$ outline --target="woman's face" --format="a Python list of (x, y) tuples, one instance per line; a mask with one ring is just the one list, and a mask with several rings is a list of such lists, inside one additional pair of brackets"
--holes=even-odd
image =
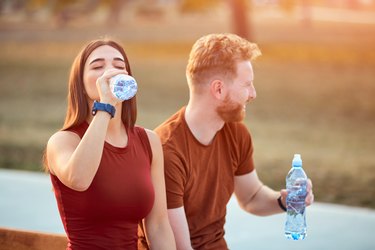
[(126, 66), (123, 55), (115, 48), (108, 45), (104, 45), (95, 49), (89, 56), (86, 61), (84, 68), (83, 78), (84, 86), (86, 93), (88, 97), (91, 101), (100, 99), (96, 84), (97, 79), (102, 76), (105, 71), (109, 69), (125, 69)]

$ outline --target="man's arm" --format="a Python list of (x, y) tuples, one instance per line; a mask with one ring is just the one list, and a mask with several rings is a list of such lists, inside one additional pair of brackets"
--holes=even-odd
[(188, 225), (185, 212), (184, 207), (180, 207), (178, 208), (172, 209), (168, 209), (168, 215), (169, 219), (174, 235), (177, 247), (178, 250), (191, 250), (193, 249), (191, 245), (190, 236)]
[(234, 192), (236, 196), (238, 202), (242, 209), (250, 213), (257, 215), (264, 216), (273, 214), (283, 212), (278, 204), (277, 199), (280, 195), (280, 192), (277, 192), (264, 185), (259, 179), (255, 170), (247, 174), (239, 176), (235, 176), (235, 181)]
[[(261, 216), (265, 216), (283, 212), (278, 203), (277, 198), (281, 195), (284, 207), (287, 193), (287, 192), (284, 188), (280, 191), (276, 191), (264, 185), (259, 179), (257, 175), (256, 170), (255, 170), (247, 174), (239, 176), (235, 176), (235, 183), (234, 192), (239, 203), (242, 209), (250, 213)], [(314, 196), (312, 190), (312, 183), (310, 179), (308, 179), (307, 190), (308, 193), (305, 201), (307, 206), (311, 205), (314, 200)]]

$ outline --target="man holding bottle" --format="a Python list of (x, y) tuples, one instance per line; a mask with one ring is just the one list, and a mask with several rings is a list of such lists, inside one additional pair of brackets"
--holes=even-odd
[[(282, 212), (285, 207), (286, 190), (275, 191), (263, 184), (258, 178), (253, 161), (253, 145), (251, 136), (246, 127), (242, 122), (245, 116), (246, 105), (256, 98), (256, 93), (254, 85), (254, 75), (251, 61), (261, 54), (256, 44), (250, 42), (233, 34), (210, 34), (197, 40), (191, 51), (186, 71), (187, 80), (189, 87), (190, 98), (188, 104), (155, 129), (156, 133), (160, 136), (164, 151), (168, 212), (178, 249), (228, 249), (224, 236), (224, 227), (226, 212), (226, 206), (234, 192), (241, 208), (250, 213), (262, 216), (270, 215)], [(312, 185), (309, 179), (307, 190), (306, 204), (310, 205), (313, 201)]]

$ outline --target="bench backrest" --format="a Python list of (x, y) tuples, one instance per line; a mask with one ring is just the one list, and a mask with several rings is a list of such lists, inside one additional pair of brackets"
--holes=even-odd
[(65, 250), (67, 246), (67, 239), (66, 235), (60, 234), (45, 233), (34, 231), (20, 230), (0, 227), (0, 249), (5, 250)]

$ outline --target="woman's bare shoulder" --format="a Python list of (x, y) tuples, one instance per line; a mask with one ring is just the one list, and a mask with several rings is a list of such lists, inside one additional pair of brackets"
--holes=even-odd
[(47, 150), (49, 146), (50, 147), (56, 147), (60, 148), (65, 146), (63, 145), (67, 146), (78, 143), (80, 141), (80, 137), (75, 133), (70, 131), (59, 131), (55, 133), (49, 138), (47, 145)]

